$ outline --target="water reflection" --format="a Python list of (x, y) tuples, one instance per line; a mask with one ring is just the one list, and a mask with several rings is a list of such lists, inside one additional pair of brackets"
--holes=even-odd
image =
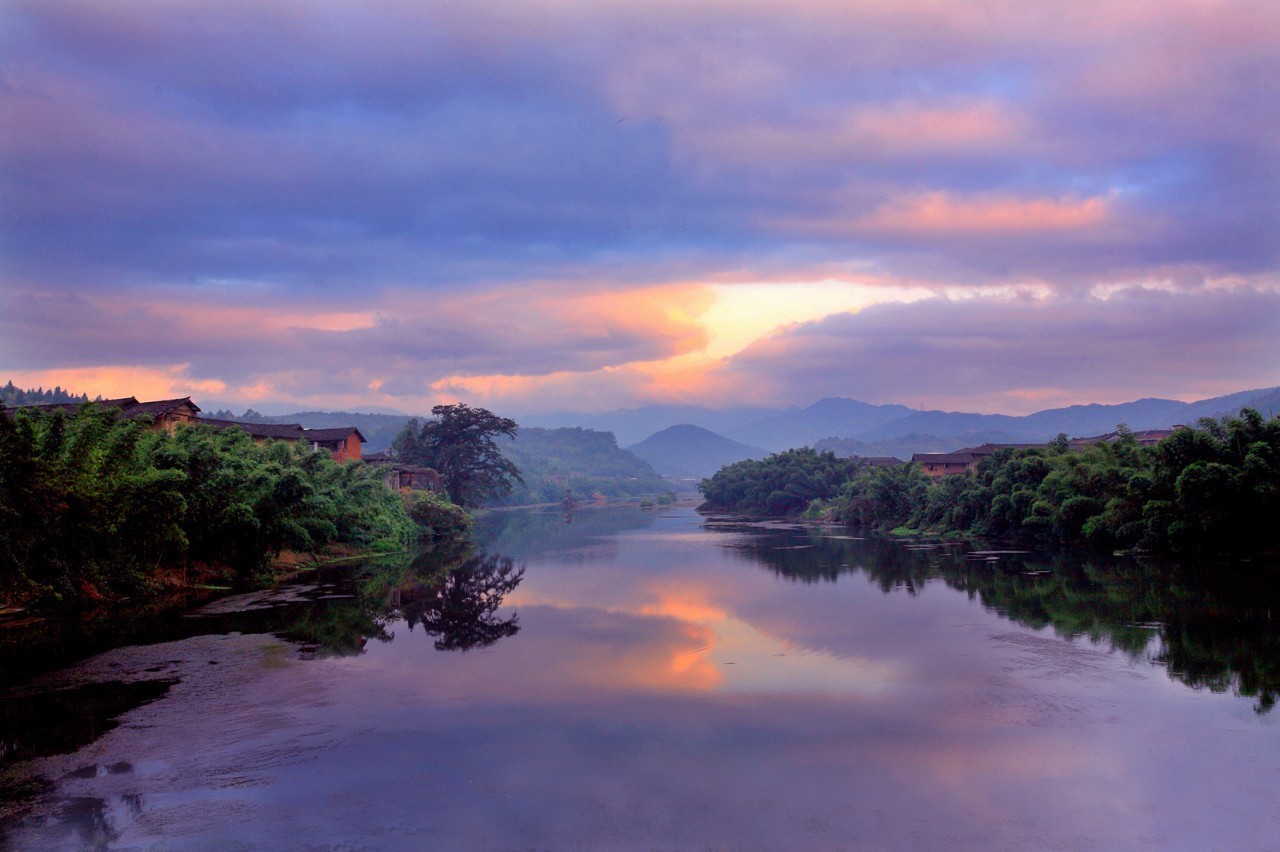
[(328, 597), (326, 606), (301, 608), (291, 620), (274, 630), (277, 635), (304, 644), (309, 654), (320, 656), (344, 656), (363, 653), (369, 641), (389, 642), (395, 637), (391, 627), (403, 620), (411, 634), (419, 625), (438, 651), (462, 651), (491, 645), (520, 631), (517, 613), (500, 619), (496, 614), (506, 596), (520, 584), (525, 570), (508, 557), (479, 551), (469, 542), (450, 542), (420, 552), (407, 559), (389, 559), (355, 568), (350, 581), (351, 595)]
[(1271, 711), (1280, 696), (1280, 574), (1269, 566), (1177, 565), (1133, 558), (1088, 556), (1070, 552), (1030, 553), (1004, 550), (974, 559), (973, 547), (961, 542), (911, 544), (879, 537), (863, 538), (825, 528), (760, 526), (715, 519), (707, 527), (724, 533), (751, 533), (727, 538), (722, 545), (787, 579), (803, 583), (835, 582), (843, 576), (863, 575), (885, 593), (902, 592), (916, 596), (929, 582), (941, 582), (1015, 622), (1037, 629), (1050, 627), (1062, 638), (1084, 637), (1167, 667), (1170, 675), (1190, 687), (1251, 697), (1259, 715)]
[(394, 590), (394, 597), (411, 633), (419, 624), (428, 636), (437, 637), (433, 647), (440, 651), (465, 650), (490, 646), (502, 638), (513, 636), (519, 631), (518, 614), (500, 618), (495, 615), (507, 595), (519, 585), (524, 575), (524, 567), (516, 568), (511, 558), (495, 554), (475, 556), (452, 568), (432, 581), (403, 584)]
[[(1280, 835), (1274, 788), (1277, 716), (1254, 717), (1246, 702), (1191, 692), (1165, 677), (1178, 646), (1203, 651), (1204, 624), (1229, 621), (1228, 613), (1195, 616), (1193, 601), (1162, 602), (1165, 592), (1226, 608), (1235, 594), (1259, 615), (1243, 618), (1252, 632), (1265, 625), (1265, 589), (1203, 590), (1192, 572), (1168, 578), (1151, 566), (1050, 559), (1023, 553), (973, 560), (963, 547), (913, 548), (841, 532), (707, 520), (690, 512), (575, 512), (572, 524), (553, 511), (493, 522), (492, 550), (450, 549), (307, 577), (305, 584), (208, 608), (191, 629), (236, 631), (148, 648), (121, 648), (101, 658), (94, 672), (149, 671), (165, 660), (183, 661), (176, 686), (83, 752), (39, 761), (54, 789), (41, 795), (42, 808), (0, 827), (0, 847), (29, 848), (105, 845), (135, 848), (562, 848), (581, 849), (1078, 848), (1255, 848)], [(1266, 641), (1212, 637), (1210, 659), (1226, 648), (1266, 655)], [(307, 650), (256, 634), (265, 630), (304, 643)], [(1041, 627), (1103, 643), (1063, 641)]]

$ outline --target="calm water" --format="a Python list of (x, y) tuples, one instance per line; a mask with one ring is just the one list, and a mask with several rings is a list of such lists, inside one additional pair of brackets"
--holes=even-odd
[(8, 809), (2, 842), (12, 847), (536, 849), (1280, 849), (1280, 711), (1271, 709), (1280, 679), (1275, 587), (1240, 570), (1229, 584), (1208, 579), (1223, 573), (1015, 554), (974, 555), (967, 546), (913, 547), (838, 531), (746, 524), (678, 509), (659, 513), (625, 510), (490, 515), (484, 528), (485, 554), (429, 554), (415, 562), (325, 572), (273, 594), (230, 598), (167, 625), (151, 644), (117, 648), (8, 692), (0, 747)]

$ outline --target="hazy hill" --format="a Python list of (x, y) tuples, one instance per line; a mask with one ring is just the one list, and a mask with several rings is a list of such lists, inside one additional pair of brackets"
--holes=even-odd
[(1236, 416), (1243, 407), (1255, 408), (1266, 419), (1280, 414), (1280, 387), (1267, 389), (1247, 391), (1209, 399), (1189, 404), (1182, 413), (1183, 423), (1190, 426), (1203, 417), (1218, 418), (1225, 416)]
[(777, 451), (806, 445), (810, 446), (826, 436), (858, 436), (912, 415), (915, 411), (903, 405), (876, 405), (845, 398), (825, 398), (802, 409), (792, 409), (750, 422), (730, 426), (721, 430), (726, 435), (740, 442)]
[(708, 477), (725, 465), (746, 459), (760, 459), (769, 455), (768, 451), (740, 443), (698, 426), (683, 424), (667, 428), (628, 448), (633, 453), (651, 464), (664, 475), (683, 477)]
[(596, 430), (613, 432), (621, 446), (632, 445), (660, 431), (676, 425), (695, 425), (722, 435), (731, 429), (763, 419), (798, 410), (794, 408), (782, 409), (754, 407), (742, 407), (727, 409), (712, 409), (695, 406), (651, 405), (638, 408), (591, 414), (564, 412), (525, 415), (515, 418), (524, 426), (553, 428), (578, 426)]
[(914, 453), (942, 453), (969, 446), (975, 446), (985, 443), (1020, 443), (1019, 437), (996, 431), (988, 432), (976, 432), (953, 436), (910, 434), (888, 439), (871, 441), (852, 438), (827, 437), (815, 442), (813, 446), (815, 450), (832, 452), (841, 457), (859, 456), (868, 457), (888, 456), (910, 461)]
[(888, 440), (909, 434), (962, 437), (980, 433), (999, 432), (1016, 441), (1048, 441), (1060, 433), (1075, 437), (1109, 433), (1122, 423), (1135, 430), (1165, 428), (1180, 424), (1192, 425), (1202, 417), (1218, 417), (1237, 414), (1241, 407), (1256, 407), (1266, 416), (1280, 407), (1280, 387), (1249, 391), (1188, 403), (1165, 399), (1147, 398), (1120, 404), (1091, 404), (1044, 410), (1027, 416), (992, 415), (935, 411), (915, 412), (862, 434), (838, 435), (872, 441)]
[[(1063, 432), (1074, 438), (1107, 433), (1122, 423), (1136, 430), (1195, 424), (1200, 418), (1236, 415), (1242, 406), (1255, 407), (1266, 417), (1280, 413), (1280, 388), (1264, 388), (1187, 403), (1152, 397), (1119, 404), (1090, 404), (1043, 410), (1026, 416), (914, 410), (898, 404), (878, 405), (842, 398), (826, 398), (808, 406), (777, 409), (746, 407), (719, 410), (690, 406), (655, 405), (597, 414), (559, 413), (516, 417), (522, 428), (580, 427), (601, 432), (614, 432), (620, 446), (640, 446), (649, 437), (678, 425), (699, 427), (739, 446), (740, 458), (758, 457), (797, 446), (813, 446), (828, 438), (852, 439), (887, 450), (857, 454), (908, 456), (913, 452), (928, 452), (940, 442), (952, 449), (981, 442), (1044, 442)], [(311, 428), (356, 425), (367, 438), (366, 453), (386, 448), (411, 417), (404, 415), (315, 411), (269, 416), (251, 412), (225, 419), (248, 419), (278, 423), (298, 423)], [(673, 449), (662, 450), (662, 457), (672, 459)]]
[(567, 489), (579, 500), (590, 500), (596, 494), (611, 497), (657, 496), (670, 488), (652, 466), (629, 451), (619, 448), (612, 433), (578, 428), (549, 429), (520, 427), (514, 440), (499, 439), (498, 444), (503, 453), (519, 467), (525, 482), (502, 501), (503, 506), (562, 501)]

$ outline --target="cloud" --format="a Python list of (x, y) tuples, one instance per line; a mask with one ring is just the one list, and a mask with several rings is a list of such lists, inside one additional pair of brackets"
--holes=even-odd
[(190, 388), (210, 392), (210, 381), (231, 388), (267, 387), (285, 399), (357, 399), (376, 390), (381, 404), (393, 404), (398, 396), (419, 402), (471, 377), (483, 387), (484, 377), (511, 368), (511, 385), (559, 373), (594, 373), (640, 362), (658, 362), (704, 348), (708, 336), (698, 317), (714, 299), (708, 289), (694, 285), (638, 288), (623, 294), (604, 294), (585, 288), (545, 283), (530, 289), (491, 289), (425, 298), (411, 290), (362, 295), (320, 306), (262, 300), (235, 303), (225, 298), (190, 301), (173, 292), (75, 296), (22, 294), (0, 299), (0, 360), (23, 375), (36, 375), (55, 370), (103, 385), (102, 371), (111, 366), (124, 376), (164, 376), (172, 384), (184, 376)]
[(949, 299), (941, 297), (905, 304), (880, 305), (787, 330), (759, 342), (730, 360), (723, 373), (729, 383), (755, 387), (760, 399), (784, 396), (798, 402), (836, 394), (874, 402), (904, 402), (925, 407), (1022, 413), (1083, 400), (1114, 403), (1157, 394), (1191, 399), (1280, 383), (1280, 291), (1273, 287), (1241, 287), (1225, 292), (1203, 287), (1188, 291), (1132, 286), (1106, 292), (1106, 298), (1071, 296)]
[[(543, 1), (452, 6), (373, 1), (354, 4), (19, 0), (0, 8), (0, 296), (6, 305), (5, 367), (34, 375), (65, 368), (176, 369), (195, 380), (302, 393), (314, 382), (354, 399), (374, 385), (384, 395), (480, 387), (627, 400), (733, 391), (747, 358), (722, 377), (686, 362), (706, 342), (697, 288), (750, 282), (814, 282), (857, 275), (945, 291), (1035, 285), (1073, 305), (1100, 284), (1161, 278), (1170, 268), (1213, 279), (1266, 280), (1280, 266), (1280, 142), (1266, 119), (1280, 110), (1280, 17), (1267, 2), (1073, 2), (984, 6), (928, 2), (588, 5)], [(1211, 313), (1231, 310), (1231, 296), (1206, 294), (1171, 304)]]
[(1109, 205), (1105, 198), (1076, 199), (1034, 199), (1002, 198), (956, 199), (944, 193), (930, 193), (892, 200), (853, 223), (853, 230), (918, 235), (922, 236), (991, 234), (1012, 235), (1029, 232), (1066, 231), (1096, 228), (1106, 223), (1110, 217)]

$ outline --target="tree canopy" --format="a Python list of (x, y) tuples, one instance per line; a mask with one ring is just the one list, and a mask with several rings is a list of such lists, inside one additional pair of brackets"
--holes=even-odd
[(916, 465), (863, 469), (814, 450), (798, 450), (728, 466), (699, 485), (712, 508), (772, 515), (792, 515), (806, 510), (831, 520), (885, 528), (906, 527), (921, 531), (1002, 537), (1011, 536), (1059, 544), (1084, 544), (1097, 549), (1138, 548), (1187, 555), (1244, 555), (1274, 552), (1273, 521), (1280, 513), (1280, 417), (1264, 420), (1255, 410), (1245, 408), (1239, 417), (1200, 421), (1197, 428), (1181, 428), (1155, 446), (1143, 447), (1122, 427), (1119, 439), (1072, 450), (1064, 437), (1042, 447), (1001, 449), (981, 461), (975, 470), (933, 481)]
[(0, 413), (0, 598), (73, 600), (150, 593), (171, 573), (188, 566), (195, 574), (227, 568), (243, 579), (260, 571), (271, 557), (285, 549), (307, 551), (338, 543), (380, 550), (399, 549), (420, 535), (401, 495), (387, 489), (378, 469), (355, 463), (339, 464), (327, 453), (276, 441), (258, 445), (242, 430), (192, 426), (169, 433), (152, 431), (144, 420), (123, 419), (118, 410), (87, 403), (77, 413), (22, 411)]
[(412, 419), (392, 444), (399, 461), (432, 468), (439, 472), (452, 502), (461, 506), (478, 506), (508, 494), (516, 482), (524, 484), (519, 468), (503, 454), (497, 443), (499, 437), (514, 438), (518, 427), (514, 420), (501, 417), (483, 408), (473, 408), (465, 404), (433, 406), (434, 419), (420, 425)]

